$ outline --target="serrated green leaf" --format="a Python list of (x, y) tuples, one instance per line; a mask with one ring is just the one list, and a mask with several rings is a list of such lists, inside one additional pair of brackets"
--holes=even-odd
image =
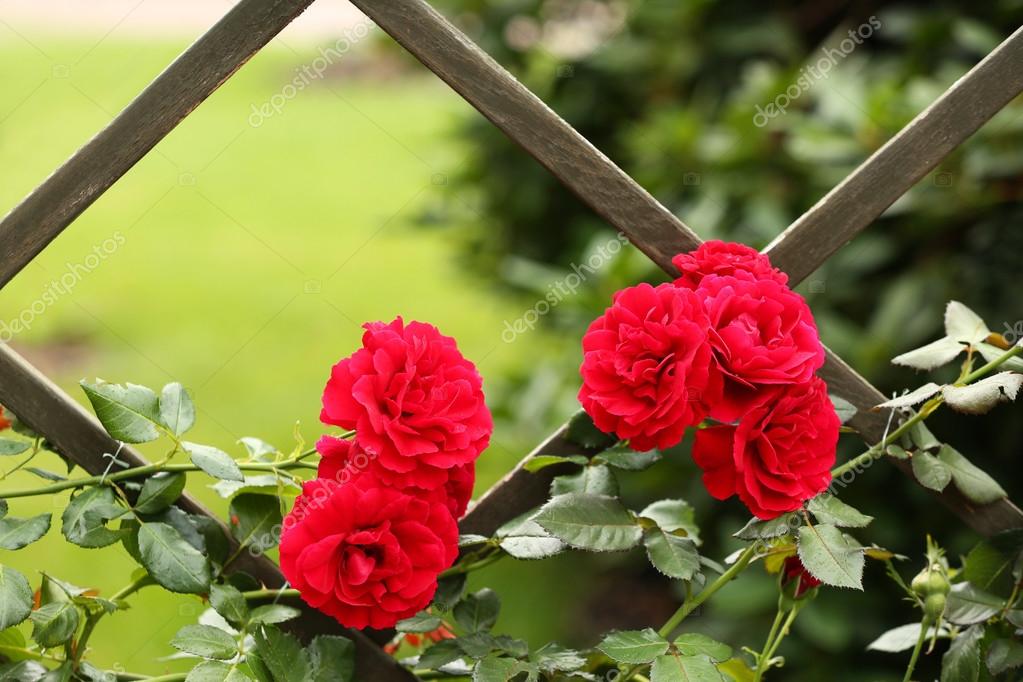
[(260, 460), (277, 452), (277, 448), (263, 440), (255, 437), (242, 437), (238, 442), (242, 444), (250, 456), (255, 459)]
[(536, 651), (532, 658), (540, 670), (547, 672), (565, 672), (577, 670), (586, 664), (586, 659), (580, 652), (573, 649), (569, 649), (557, 643), (549, 643)]
[(980, 676), (980, 644), (984, 634), (983, 626), (975, 625), (960, 633), (953, 641), (942, 659), (941, 682), (977, 682)]
[(1023, 643), (1012, 639), (998, 639), (991, 643), (988, 649), (985, 660), (989, 671), (994, 675), (999, 675), (1009, 670), (1023, 666)]
[(700, 544), (699, 529), (695, 519), (695, 511), (691, 505), (682, 499), (664, 499), (652, 503), (639, 513), (640, 517), (651, 519), (663, 530), (674, 533), (681, 530), (698, 545)]
[(722, 662), (732, 657), (733, 651), (732, 647), (700, 633), (686, 633), (679, 636), (674, 642), (675, 647), (681, 655), (688, 656), (704, 655), (716, 662)]
[(607, 465), (590, 465), (582, 468), (579, 472), (556, 477), (551, 483), (551, 495), (555, 496), (571, 493), (585, 493), (599, 495), (617, 496), (619, 489), (618, 482), (612, 470)]
[(4, 438), (0, 438), (0, 456), (14, 456), (22, 453), (26, 451), (32, 446), (30, 442)]
[(394, 628), (399, 632), (412, 633), (422, 633), (434, 631), (441, 626), (442, 620), (437, 616), (424, 612), (420, 612), (412, 617), (399, 621)]
[(434, 609), (440, 612), (450, 611), (460, 599), (463, 593), (467, 579), (466, 573), (455, 574), (438, 579), (438, 587), (432, 602)]
[(310, 675), (310, 668), (309, 661), (297, 639), (271, 625), (262, 625), (254, 634), (256, 645), (256, 650), (262, 662), (273, 676), (275, 682), (308, 682)]
[(100, 548), (115, 543), (127, 534), (122, 530), (112, 530), (106, 527), (106, 523), (123, 515), (127, 511), (117, 504), (117, 499), (112, 489), (108, 487), (93, 487), (85, 490), (72, 498), (62, 515), (62, 533), (68, 541), (79, 546), (89, 548)]
[(695, 542), (687, 537), (681, 537), (660, 528), (651, 528), (644, 531), (643, 540), (650, 562), (658, 571), (671, 578), (682, 580), (690, 580), (700, 571), (699, 555)]
[(630, 471), (641, 471), (648, 468), (663, 458), (662, 454), (657, 449), (644, 452), (638, 452), (625, 445), (617, 445), (602, 452), (593, 459), (615, 468)]
[(426, 649), (421, 655), (419, 661), (419, 666), (426, 669), (435, 670), (454, 661), (462, 658), (464, 654), (457, 640), (448, 639), (441, 641)]
[(570, 418), (566, 434), (566, 440), (590, 449), (605, 448), (613, 444), (618, 439), (614, 436), (603, 432), (596, 427), (589, 415), (583, 411), (579, 411)]
[(650, 627), (643, 630), (620, 631), (610, 633), (597, 645), (597, 649), (617, 662), (631, 664), (645, 664), (666, 653), (670, 643)]
[(525, 672), (528, 674), (534, 668), (531, 664), (511, 658), (496, 655), (492, 655), (478, 660), (473, 669), (472, 682), (506, 682)]
[(643, 532), (638, 520), (615, 498), (605, 496), (573, 493), (555, 497), (545, 504), (535, 518), (536, 522), (548, 532), (574, 547), (596, 551), (618, 551), (632, 548), (640, 542)]
[(874, 517), (863, 514), (854, 508), (838, 499), (835, 495), (826, 491), (811, 499), (807, 505), (808, 510), (822, 523), (827, 523), (841, 527), (852, 527), (856, 528), (868, 526)]
[(167, 508), (179, 498), (185, 487), (187, 476), (183, 473), (173, 473), (163, 472), (150, 477), (144, 482), (134, 507), (136, 511), (142, 514), (157, 513)]
[(802, 517), (795, 513), (788, 513), (770, 520), (762, 520), (755, 517), (748, 522), (745, 526), (732, 536), (744, 540), (770, 539), (784, 536), (792, 533), (802, 525)]
[(18, 571), (7, 566), (0, 566), (0, 630), (5, 630), (22, 622), (29, 617), (33, 604), (33, 592), (26, 578)]
[(195, 406), (187, 391), (181, 383), (175, 382), (166, 385), (162, 390), (159, 402), (159, 413), (161, 423), (174, 435), (179, 436), (191, 429), (195, 421)]
[(534, 473), (548, 467), (559, 464), (572, 464), (584, 466), (590, 462), (588, 458), (580, 455), (568, 456), (544, 455), (538, 455), (528, 459), (523, 465), (524, 470)]
[(276, 624), (289, 621), (300, 616), (301, 611), (293, 607), (282, 604), (266, 604), (252, 609), (249, 619), (249, 623), (255, 623)]
[(948, 485), (952, 478), (952, 472), (948, 465), (937, 457), (926, 452), (921, 451), (914, 454), (911, 460), (912, 469), (915, 477), (922, 486), (940, 492)]
[(706, 656), (694, 656), (666, 655), (655, 658), (651, 670), (651, 682), (724, 682), (724, 678), (712, 661)]
[(245, 493), (234, 497), (229, 506), (230, 528), (233, 536), (242, 546), (257, 549), (264, 552), (276, 546), (283, 521), (279, 500), (275, 497), (257, 494)]
[(471, 633), (482, 631), (488, 631), (495, 625), (500, 609), (500, 600), (495, 591), (485, 588), (465, 596), (453, 609), (453, 615), (456, 621), (466, 632)]
[(248, 604), (244, 596), (237, 588), (229, 584), (217, 584), (211, 586), (210, 595), (210, 604), (223, 618), (233, 625), (237, 625), (246, 622), (249, 616)]
[(70, 640), (76, 631), (80, 622), (80, 614), (72, 601), (58, 601), (43, 605), (31, 613), (30, 618), (33, 624), (32, 637), (38, 644), (46, 648), (59, 646)]
[(818, 524), (814, 526), (804, 526), (799, 529), (798, 552), (801, 561), (810, 573), (827, 585), (857, 589), (862, 589), (862, 578), (865, 561), (864, 552), (860, 546), (835, 526), (827, 524)]
[(1004, 599), (981, 590), (969, 583), (959, 583), (952, 586), (952, 589), (947, 598), (945, 616), (948, 621), (960, 625), (968, 625), (983, 622), (1003, 609), (1005, 605)]
[(151, 389), (130, 383), (124, 385), (112, 384), (99, 380), (92, 382), (82, 380), (80, 384), (88, 397), (98, 418), (109, 435), (117, 440), (128, 443), (144, 443), (157, 439), (161, 434), (160, 430), (159, 399)]
[(203, 661), (189, 672), (184, 682), (252, 682), (252, 678), (237, 666), (239, 664), (230, 664), (219, 661)]
[(206, 557), (186, 541), (176, 529), (164, 523), (145, 523), (138, 529), (138, 550), (142, 564), (157, 583), (172, 592), (202, 594), (208, 592), (210, 585), (210, 567)]
[(950, 470), (952, 480), (960, 491), (971, 500), (980, 504), (986, 504), (994, 502), (1007, 496), (1006, 491), (992, 478), (986, 473), (953, 448), (946, 444), (941, 447), (937, 456)]
[[(921, 623), (911, 623), (888, 630), (867, 646), (868, 650), (896, 653), (912, 649), (918, 640), (922, 626)], [(934, 636), (934, 627), (928, 629), (928, 637)], [(943, 628), (939, 635), (947, 636), (947, 631)]]
[(48, 532), (51, 524), (51, 514), (44, 513), (39, 515), (27, 518), (7, 517), (0, 518), (0, 548), (11, 550), (18, 550), (38, 540)]
[(355, 682), (355, 646), (353, 642), (345, 637), (321, 635), (313, 639), (307, 650), (309, 655), (312, 674), (311, 682)]
[(238, 646), (236, 641), (225, 631), (212, 626), (200, 624), (196, 625), (186, 625), (180, 629), (170, 643), (174, 647), (181, 651), (205, 658), (224, 660), (232, 659), (238, 652)]
[(181, 446), (190, 456), (192, 463), (206, 473), (215, 478), (223, 480), (243, 482), (244, 477), (236, 462), (225, 452), (215, 447), (184, 441)]

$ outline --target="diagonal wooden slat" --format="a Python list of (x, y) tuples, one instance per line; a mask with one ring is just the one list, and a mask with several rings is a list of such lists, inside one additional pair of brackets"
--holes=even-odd
[(250, 58), (311, 4), (313, 0), (241, 0), (216, 24), (176, 60), (109, 124), (0, 221), (0, 243), (4, 244), (4, 256), (0, 264), (0, 289), (4, 286), (52, 240)]
[(987, 121), (1023, 91), (1023, 27), (1001, 44), (780, 235), (764, 251), (796, 280), (804, 279), (836, 251), (871, 223)]
[[(108, 435), (94, 417), (5, 344), (0, 345), (0, 402), (38, 433), (43, 434), (54, 450), (92, 475), (103, 474), (109, 463), (104, 453), (118, 453), (118, 458), (133, 467), (148, 464), (147, 460), (130, 446), (122, 446)], [(355, 642), (357, 649), (357, 664), (361, 679), (389, 682), (408, 682), (415, 679), (390, 656), (384, 653), (375, 642), (364, 633), (344, 629), (337, 622), (295, 599), (292, 604), (302, 609), (302, 615), (285, 626), (306, 640), (320, 634), (334, 634), (346, 636)], [(280, 587), (286, 582), (276, 564), (264, 555), (257, 557), (242, 551), (230, 569), (249, 573), (270, 588)], [(212, 513), (187, 493), (177, 503), (184, 511), (217, 519)], [(226, 527), (218, 520), (226, 537), (237, 547)]]

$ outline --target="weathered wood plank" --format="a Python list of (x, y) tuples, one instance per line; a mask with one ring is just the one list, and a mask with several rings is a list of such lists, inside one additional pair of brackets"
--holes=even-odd
[[(54, 450), (92, 475), (104, 473), (109, 463), (104, 453), (118, 453), (118, 458), (131, 466), (143, 466), (149, 462), (131, 446), (121, 446), (109, 436), (93, 416), (35, 368), (5, 344), (0, 344), (0, 402), (38, 433), (43, 434)], [(326, 633), (346, 636), (356, 642), (359, 679), (407, 682), (415, 679), (365, 634), (345, 629), (332, 619), (298, 601), (292, 601), (293, 605), (302, 609), (302, 616), (288, 623), (287, 627), (305, 639)], [(267, 557), (241, 552), (230, 569), (248, 572), (269, 588), (281, 587), (286, 582), (277, 565)], [(186, 493), (177, 504), (185, 511), (218, 519), (211, 512)], [(227, 528), (217, 519), (232, 544), (237, 548)]]
[(516, 79), (423, 0), (352, 0), (355, 4), (385, 31), (474, 106), (487, 118), (536, 159), (613, 226), (628, 235), (636, 246), (662, 268), (671, 269), (670, 258), (697, 245), (692, 231)]
[(1023, 28), (1020, 28), (855, 170), (773, 241), (765, 250), (776, 264), (797, 280), (803, 280), (840, 248), (871, 223), (1002, 108), (1023, 91)]
[(311, 4), (313, 0), (241, 0), (215, 25), (177, 59), (109, 124), (0, 221), (0, 241), (5, 247), (0, 265), (0, 287), (4, 286), (64, 229), (250, 58)]

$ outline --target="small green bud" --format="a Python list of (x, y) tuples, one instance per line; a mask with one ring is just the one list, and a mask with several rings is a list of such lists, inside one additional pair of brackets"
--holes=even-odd
[(941, 618), (945, 611), (947, 600), (945, 594), (935, 592), (926, 596), (924, 600), (924, 613), (927, 619), (932, 622), (936, 621)]

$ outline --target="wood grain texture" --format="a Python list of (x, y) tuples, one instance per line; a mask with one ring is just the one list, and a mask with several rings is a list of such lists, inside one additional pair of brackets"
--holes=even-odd
[(552, 173), (565, 185), (662, 268), (671, 269), (670, 259), (677, 253), (692, 249), (698, 244), (692, 231), (516, 79), (423, 0), (352, 0), (355, 5)]
[[(109, 462), (104, 453), (118, 453), (118, 458), (132, 466), (146, 465), (148, 461), (130, 446), (121, 446), (108, 435), (96, 419), (80, 405), (5, 344), (0, 344), (0, 402), (38, 433), (43, 434), (55, 451), (91, 475), (103, 474)], [(384, 654), (377, 644), (364, 633), (343, 629), (337, 622), (295, 600), (292, 604), (302, 609), (302, 615), (285, 626), (306, 640), (320, 634), (343, 635), (353, 640), (357, 647), (357, 664), (361, 679), (391, 682), (409, 682), (415, 678), (397, 664), (391, 656)], [(276, 564), (265, 556), (255, 556), (243, 551), (230, 568), (249, 573), (270, 588), (281, 587), (285, 581)], [(237, 547), (228, 530), (211, 512), (186, 493), (176, 504), (185, 511), (216, 519), (226, 536)]]
[(774, 262), (798, 281), (804, 279), (840, 248), (871, 223), (1002, 108), (1023, 91), (1023, 28), (1020, 28), (855, 170), (773, 241), (765, 250)]
[(182, 120), (310, 4), (313, 0), (242, 0), (162, 73), (107, 126), (60, 167), (0, 222), (0, 242), (5, 246), (0, 266), (0, 287), (4, 286), (78, 216), (161, 140)]

